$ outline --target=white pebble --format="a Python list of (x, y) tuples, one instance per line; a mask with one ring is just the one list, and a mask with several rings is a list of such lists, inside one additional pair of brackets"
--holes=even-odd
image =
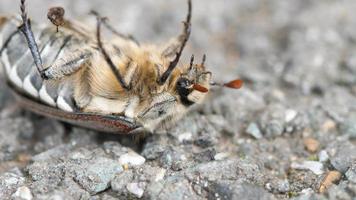
[(319, 162), (315, 161), (304, 161), (304, 162), (300, 164), (298, 163), (292, 163), (291, 166), (293, 169), (304, 170), (311, 170), (314, 174), (319, 175), (323, 174), (324, 172), (323, 168), (323, 164)]
[(214, 160), (221, 161), (219, 160), (223, 160), (229, 157), (231, 154), (227, 152), (221, 152), (223, 153), (218, 153), (214, 156)]
[(144, 189), (146, 184), (143, 182), (139, 183), (131, 183), (127, 184), (126, 189), (127, 187), (127, 190), (138, 198), (141, 198), (142, 197), (144, 193)]
[(19, 187), (17, 190), (12, 196), (13, 199), (26, 200), (32, 200), (33, 198), (33, 196), (29, 188), (25, 186), (21, 186), (23, 187)]
[(327, 162), (329, 160), (329, 156), (327, 152), (325, 150), (321, 150), (323, 151), (320, 151), (319, 155), (318, 155), (320, 163), (321, 162)]
[(178, 141), (181, 143), (185, 141), (191, 141), (192, 139), (192, 133), (190, 132), (185, 132), (187, 133), (180, 134), (178, 137)]
[(285, 120), (287, 123), (292, 121), (293, 120), (294, 120), (298, 113), (297, 111), (290, 109), (288, 109), (285, 113)]
[(305, 188), (307, 189), (303, 189), (300, 193), (304, 195), (310, 195), (315, 193), (313, 189), (311, 188)]
[(70, 155), (70, 158), (74, 160), (85, 159), (86, 157), (83, 153), (79, 152), (74, 152), (74, 153)]
[(141, 165), (145, 163), (145, 158), (134, 152), (130, 152), (125, 154), (121, 156), (120, 155), (119, 162), (122, 165), (126, 165), (126, 164), (130, 165), (135, 166)]
[(255, 123), (250, 123), (246, 130), (246, 134), (247, 133), (253, 136), (254, 138), (258, 139), (262, 139), (263, 137), (263, 136), (257, 124)]
[(4, 180), (5, 184), (6, 185), (10, 185), (8, 186), (12, 185), (16, 185), (20, 182), (19, 178), (15, 177), (12, 177)]
[(164, 177), (166, 173), (166, 169), (160, 169), (155, 178), (154, 181), (157, 182), (161, 180), (163, 180)]

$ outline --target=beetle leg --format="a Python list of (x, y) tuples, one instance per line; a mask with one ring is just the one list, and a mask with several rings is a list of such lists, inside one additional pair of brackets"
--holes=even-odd
[(25, 0), (21, 0), (21, 10), (22, 24), (19, 28), (24, 35), (26, 39), (33, 58), (38, 71), (43, 79), (45, 77), (44, 73), (44, 69), (42, 59), (40, 53), (38, 49), (38, 46), (35, 40), (33, 32), (31, 28), (31, 23), (27, 16), (25, 4)]
[[(83, 65), (92, 55), (90, 51), (86, 50), (77, 52), (73, 52), (71, 57), (65, 60), (61, 59), (57, 60), (50, 66), (46, 68), (43, 66), (43, 62), (32, 30), (30, 21), (27, 16), (25, 4), (25, 0), (21, 0), (21, 15), (23, 23), (19, 28), (21, 32), (25, 35), (26, 39), (37, 69), (41, 76), (43, 80), (54, 79), (59, 79), (65, 76), (70, 75), (79, 70)], [(65, 44), (72, 38), (68, 37), (64, 43)]]
[[(127, 35), (124, 34), (117, 31), (112, 25), (107, 22), (107, 20), (103, 20), (102, 22), (105, 27), (112, 33), (116, 36), (125, 40), (128, 40), (133, 42), (137, 45), (139, 46), (140, 45), (137, 39), (132, 35), (131, 34)], [(93, 10), (92, 9), (91, 14), (92, 14), (98, 18), (103, 18), (99, 13)]]
[(126, 83), (121, 73), (117, 67), (115, 65), (107, 52), (108, 51), (106, 51), (101, 39), (101, 25), (102, 23), (105, 19), (97, 17), (97, 33), (96, 31), (98, 46), (100, 51), (104, 57), (106, 62), (115, 76), (118, 82), (120, 83), (121, 87), (128, 91), (132, 88), (128, 85)]
[(73, 52), (71, 56), (67, 59), (65, 60), (61, 59), (57, 60), (49, 67), (44, 70), (44, 78), (46, 79), (57, 80), (63, 78), (63, 77), (71, 75), (81, 69), (93, 54), (89, 51), (79, 51), (77, 52)]
[(186, 19), (187, 20), (183, 22), (184, 24), (184, 28), (182, 33), (168, 45), (168, 47), (163, 51), (162, 56), (165, 57), (169, 58), (174, 57), (174, 58), (170, 63), (167, 70), (164, 72), (158, 81), (160, 85), (163, 85), (167, 80), (175, 68), (176, 68), (186, 44), (189, 39), (191, 31), (192, 1), (188, 0), (188, 13)]

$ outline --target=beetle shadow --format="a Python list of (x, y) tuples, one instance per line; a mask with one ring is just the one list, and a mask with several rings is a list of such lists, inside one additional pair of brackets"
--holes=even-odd
[(64, 122), (60, 122), (63, 126), (65, 130), (65, 136), (64, 136), (69, 143), (70, 138), (74, 131), (72, 131), (78, 129), (91, 135), (93, 142), (92, 140), (92, 142), (101, 146), (109, 142), (116, 142), (125, 147), (131, 148), (132, 149), (137, 152), (141, 151), (149, 134), (143, 133), (138, 133), (129, 135), (127, 134), (119, 134), (96, 131), (95, 131), (85, 128), (75, 126)]
[(115, 134), (111, 133), (97, 132), (97, 137), (96, 137), (99, 144), (103, 144), (106, 142), (110, 142), (115, 141), (113, 142), (118, 142), (122, 145), (130, 148), (137, 152), (141, 152), (141, 150), (142, 150), (148, 135), (149, 134), (143, 133), (135, 134), (131, 135)]

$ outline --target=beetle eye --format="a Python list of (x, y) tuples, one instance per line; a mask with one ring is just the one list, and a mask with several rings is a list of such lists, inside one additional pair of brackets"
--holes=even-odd
[(190, 93), (191, 89), (190, 90), (191, 85), (192, 85), (190, 80), (186, 78), (179, 78), (177, 82), (177, 85), (176, 86), (178, 94), (182, 97), (186, 98)]

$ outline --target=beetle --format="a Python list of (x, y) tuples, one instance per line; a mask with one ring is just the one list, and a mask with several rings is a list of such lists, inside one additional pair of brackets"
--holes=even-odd
[[(85, 25), (64, 19), (64, 9), (58, 7), (50, 9), (47, 16), (56, 27), (50, 26), (41, 27), (36, 24), (32, 25), (27, 15), (25, 4), (25, 0), (21, 0), (21, 19), (5, 17), (0, 18), (0, 43), (2, 47), (0, 51), (1, 60), (6, 76), (8, 84), (13, 90), (21, 105), (30, 111), (73, 124), (107, 132), (130, 134), (140, 131), (153, 132), (157, 129), (171, 126), (196, 104), (202, 103), (210, 90), (211, 86), (218, 86), (239, 89), (244, 81), (237, 79), (224, 84), (220, 84), (212, 81), (212, 73), (205, 68), (206, 55), (200, 64), (195, 64), (193, 55), (189, 64), (180, 64), (179, 61), (191, 33), (192, 1), (188, 0), (188, 13), (181, 34), (164, 45), (141, 44), (131, 36), (124, 35), (115, 30), (106, 20), (96, 12), (91, 13), (96, 16), (97, 22), (96, 31), (89, 31)], [(113, 33), (113, 40), (102, 40), (101, 31), (103, 26)]]

